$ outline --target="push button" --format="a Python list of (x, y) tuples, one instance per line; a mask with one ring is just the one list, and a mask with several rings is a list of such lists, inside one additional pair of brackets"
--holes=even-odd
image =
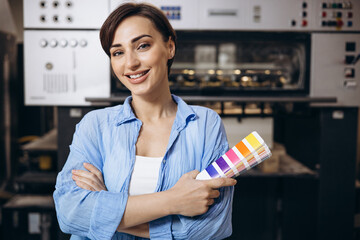
[(348, 78), (354, 78), (355, 76), (355, 69), (353, 68), (345, 68), (345, 77)]
[(350, 55), (346, 55), (348, 56), (345, 56), (345, 63), (348, 64), (352, 64), (354, 62), (355, 58), (355, 56)]
[(356, 49), (356, 43), (354, 42), (346, 42), (345, 50), (348, 52), (355, 51)]

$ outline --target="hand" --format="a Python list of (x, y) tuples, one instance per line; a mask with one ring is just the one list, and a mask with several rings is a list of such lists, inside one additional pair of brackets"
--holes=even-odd
[(236, 180), (231, 178), (220, 178), (208, 180), (197, 180), (195, 179), (199, 172), (200, 171), (194, 170), (183, 175), (173, 187), (168, 191), (171, 191), (175, 201), (172, 207), (172, 211), (174, 214), (178, 214), (186, 216), (194, 216), (203, 214), (207, 212), (209, 207), (214, 203), (214, 199), (220, 196), (220, 193), (217, 189), (221, 187), (229, 186), (233, 186), (236, 184)]
[(107, 189), (104, 183), (103, 177), (101, 172), (94, 166), (91, 164), (87, 163), (83, 163), (83, 166), (89, 171), (81, 170), (72, 170), (72, 177), (76, 184), (78, 186), (83, 189), (93, 191), (99, 191), (103, 190), (107, 191)]

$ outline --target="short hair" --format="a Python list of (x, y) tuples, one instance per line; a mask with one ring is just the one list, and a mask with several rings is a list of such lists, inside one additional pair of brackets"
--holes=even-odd
[[(134, 16), (140, 16), (149, 19), (162, 36), (165, 43), (169, 40), (169, 36), (174, 42), (175, 46), (175, 53), (176, 51), (176, 35), (175, 31), (162, 11), (156, 7), (149, 4), (143, 3), (126, 3), (121, 5), (110, 14), (103, 24), (100, 30), (100, 39), (102, 47), (106, 54), (110, 57), (110, 48), (113, 42), (115, 31), (122, 21), (129, 17)], [(168, 69), (168, 74), (170, 73), (170, 69), (174, 59), (174, 58), (169, 59), (167, 63)]]

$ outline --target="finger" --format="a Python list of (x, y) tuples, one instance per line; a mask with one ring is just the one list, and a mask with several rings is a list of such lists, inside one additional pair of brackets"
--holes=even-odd
[(84, 162), (83, 165), (85, 168), (86, 169), (91, 172), (95, 174), (99, 179), (103, 179), (102, 172), (97, 168), (93, 165), (89, 163)]
[[(81, 175), (73, 175), (73, 179), (76, 181), (80, 181), (87, 184), (88, 185), (92, 188), (96, 190), (97, 191), (99, 191), (104, 188), (103, 187), (99, 181), (96, 176), (89, 177), (85, 174)], [(82, 170), (77, 170), (80, 171)], [(84, 172), (86, 172), (85, 170)]]
[(220, 192), (217, 190), (212, 190), (209, 194), (209, 198), (218, 198), (220, 196)]
[(209, 206), (213, 204), (214, 204), (214, 199), (209, 199), (207, 205)]
[(222, 187), (230, 186), (234, 186), (237, 182), (235, 179), (229, 178), (215, 178), (217, 179), (205, 180), (203, 181), (207, 181), (208, 186), (215, 189)]
[(79, 180), (78, 180), (74, 182), (76, 183), (76, 185), (83, 189), (91, 191), (96, 191), (94, 188), (87, 184)]
[(199, 173), (199, 171), (198, 170), (194, 170), (192, 171), (191, 171), (187, 173), (191, 178), (195, 179), (196, 177)]
[(72, 173), (74, 175), (82, 177), (87, 178), (94, 180), (97, 180), (98, 179), (96, 175), (94, 173), (84, 170), (73, 170)]

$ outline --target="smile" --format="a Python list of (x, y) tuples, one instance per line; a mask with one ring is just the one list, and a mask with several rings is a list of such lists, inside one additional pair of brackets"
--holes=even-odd
[(143, 76), (149, 72), (149, 70), (147, 70), (140, 73), (131, 75), (126, 75), (128, 78), (133, 79), (139, 78)]

